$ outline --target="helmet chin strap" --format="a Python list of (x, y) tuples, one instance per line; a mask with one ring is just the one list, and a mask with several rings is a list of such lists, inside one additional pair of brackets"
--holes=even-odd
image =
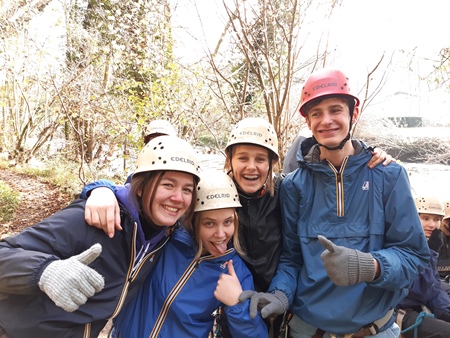
[(342, 150), (342, 149), (347, 141), (350, 139), (350, 133), (347, 134), (347, 135), (341, 142), (338, 146), (333, 147), (329, 147), (320, 143), (316, 141), (319, 146), (326, 148), (326, 149), (331, 151), (338, 150)]

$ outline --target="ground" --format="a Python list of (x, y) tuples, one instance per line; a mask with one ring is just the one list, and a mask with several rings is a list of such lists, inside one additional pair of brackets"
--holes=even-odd
[(6, 183), (15, 190), (20, 193), (20, 203), (15, 213), (12, 221), (0, 224), (0, 238), (19, 232), (25, 228), (36, 223), (68, 205), (73, 198), (69, 195), (64, 193), (59, 189), (40, 178), (25, 175), (6, 169), (0, 169), (0, 179)]
[[(63, 192), (59, 189), (40, 178), (25, 175), (6, 169), (0, 169), (0, 180), (5, 182), (15, 190), (19, 192), (21, 196), (19, 205), (15, 213), (12, 221), (0, 224), (0, 238), (8, 236), (19, 232), (25, 228), (38, 222), (68, 205), (74, 199), (68, 194)], [(107, 332), (109, 327), (109, 323), (104, 330), (99, 336), (99, 338), (107, 337)]]

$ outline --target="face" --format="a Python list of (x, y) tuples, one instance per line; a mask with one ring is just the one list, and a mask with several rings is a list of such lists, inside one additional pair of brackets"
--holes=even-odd
[[(192, 201), (192, 197), (194, 189), (194, 180), (193, 175), (183, 172), (167, 171), (162, 178), (159, 184), (156, 188), (153, 201), (149, 206), (150, 214), (150, 218), (157, 226), (172, 226), (188, 209)], [(143, 203), (149, 204), (151, 196), (142, 196)]]
[(421, 213), (419, 216), (422, 226), (422, 227), (427, 238), (431, 236), (432, 231), (435, 229), (439, 229), (441, 225), (442, 217), (442, 216), (432, 214)]
[(205, 211), (201, 212), (199, 220), (199, 236), (202, 241), (204, 249), (212, 255), (216, 256), (224, 254), (227, 249), (227, 245), (234, 233), (235, 229), (235, 208), (228, 208), (226, 209), (220, 209)]
[(233, 176), (236, 182), (243, 191), (249, 194), (254, 193), (261, 189), (265, 183), (268, 176), (270, 166), (269, 159), (269, 150), (263, 147), (254, 145), (235, 145), (233, 148), (231, 163), (233, 171)]
[[(317, 105), (312, 107), (307, 114), (306, 122), (313, 135), (319, 143), (329, 147), (337, 147), (349, 132), (350, 124), (350, 114), (348, 105), (345, 100), (338, 98), (329, 98), (323, 100)], [(353, 113), (353, 124), (357, 119), (359, 112), (356, 107)]]

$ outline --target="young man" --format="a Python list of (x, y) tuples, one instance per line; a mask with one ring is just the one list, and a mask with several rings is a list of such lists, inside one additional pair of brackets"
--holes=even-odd
[[(439, 238), (442, 219), (444, 215), (444, 208), (441, 202), (436, 198), (432, 196), (418, 196), (415, 200), (417, 209), (424, 233), (427, 238), (430, 248), (431, 258), (426, 268), (422, 271), (417, 279), (411, 285), (408, 295), (397, 306), (398, 311), (397, 322), (402, 330), (402, 336), (406, 338), (412, 338), (417, 336), (423, 338), (443, 338), (450, 337), (450, 299), (447, 293), (441, 288), (439, 275), (437, 269), (437, 264), (438, 254), (432, 247), (433, 238)], [(419, 315), (424, 316), (418, 326), (416, 324)], [(434, 316), (424, 315), (425, 306), (427, 311), (431, 312)], [(435, 247), (439, 248), (439, 244)]]
[(301, 154), (298, 169), (286, 177), (282, 184), (280, 197), (282, 209), (283, 233), (283, 250), (276, 274), (267, 293), (243, 292), (240, 299), (252, 298), (251, 315), (256, 315), (259, 308), (263, 317), (282, 313), (290, 308), (293, 316), (289, 323), (290, 337), (323, 337), (351, 335), (355, 337), (372, 336), (376, 338), (398, 336), (400, 330), (394, 322), (393, 309), (408, 292), (409, 286), (427, 264), (430, 257), (429, 251), (411, 193), (407, 173), (403, 167), (395, 163), (386, 167), (380, 166), (371, 169), (366, 165), (371, 155), (370, 150), (357, 140), (350, 140), (351, 127), (359, 115), (359, 99), (351, 94), (346, 76), (340, 70), (322, 70), (310, 75), (301, 93), (300, 111), (313, 135), (313, 145), (308, 152)]

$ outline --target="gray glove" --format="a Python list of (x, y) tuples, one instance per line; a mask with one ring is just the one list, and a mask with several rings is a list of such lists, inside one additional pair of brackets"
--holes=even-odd
[(79, 306), (85, 304), (87, 299), (103, 289), (104, 285), (104, 280), (102, 276), (93, 269), (87, 266), (95, 260), (100, 254), (102, 250), (101, 244), (97, 243), (87, 250), (78, 255), (69, 258), (64, 260), (57, 260), (49, 264), (42, 273), (38, 284), (41, 290), (46, 293), (51, 300), (59, 307), (63, 308), (66, 312), (72, 312), (78, 309)]
[(249, 290), (246, 290), (241, 293), (238, 298), (239, 302), (243, 302), (250, 298), (250, 316), (253, 320), (256, 316), (258, 310), (261, 310), (261, 315), (264, 319), (273, 314), (281, 314), (288, 310), (289, 306), (288, 300), (285, 294), (281, 291), (277, 290), (272, 293), (257, 292)]
[(343, 286), (347, 286), (362, 282), (370, 282), (374, 280), (376, 272), (376, 269), (373, 256), (369, 253), (364, 253), (360, 251), (336, 245), (325, 237), (319, 234), (318, 238), (320, 242), (326, 249), (321, 255), (326, 270), (329, 277), (336, 285)]

